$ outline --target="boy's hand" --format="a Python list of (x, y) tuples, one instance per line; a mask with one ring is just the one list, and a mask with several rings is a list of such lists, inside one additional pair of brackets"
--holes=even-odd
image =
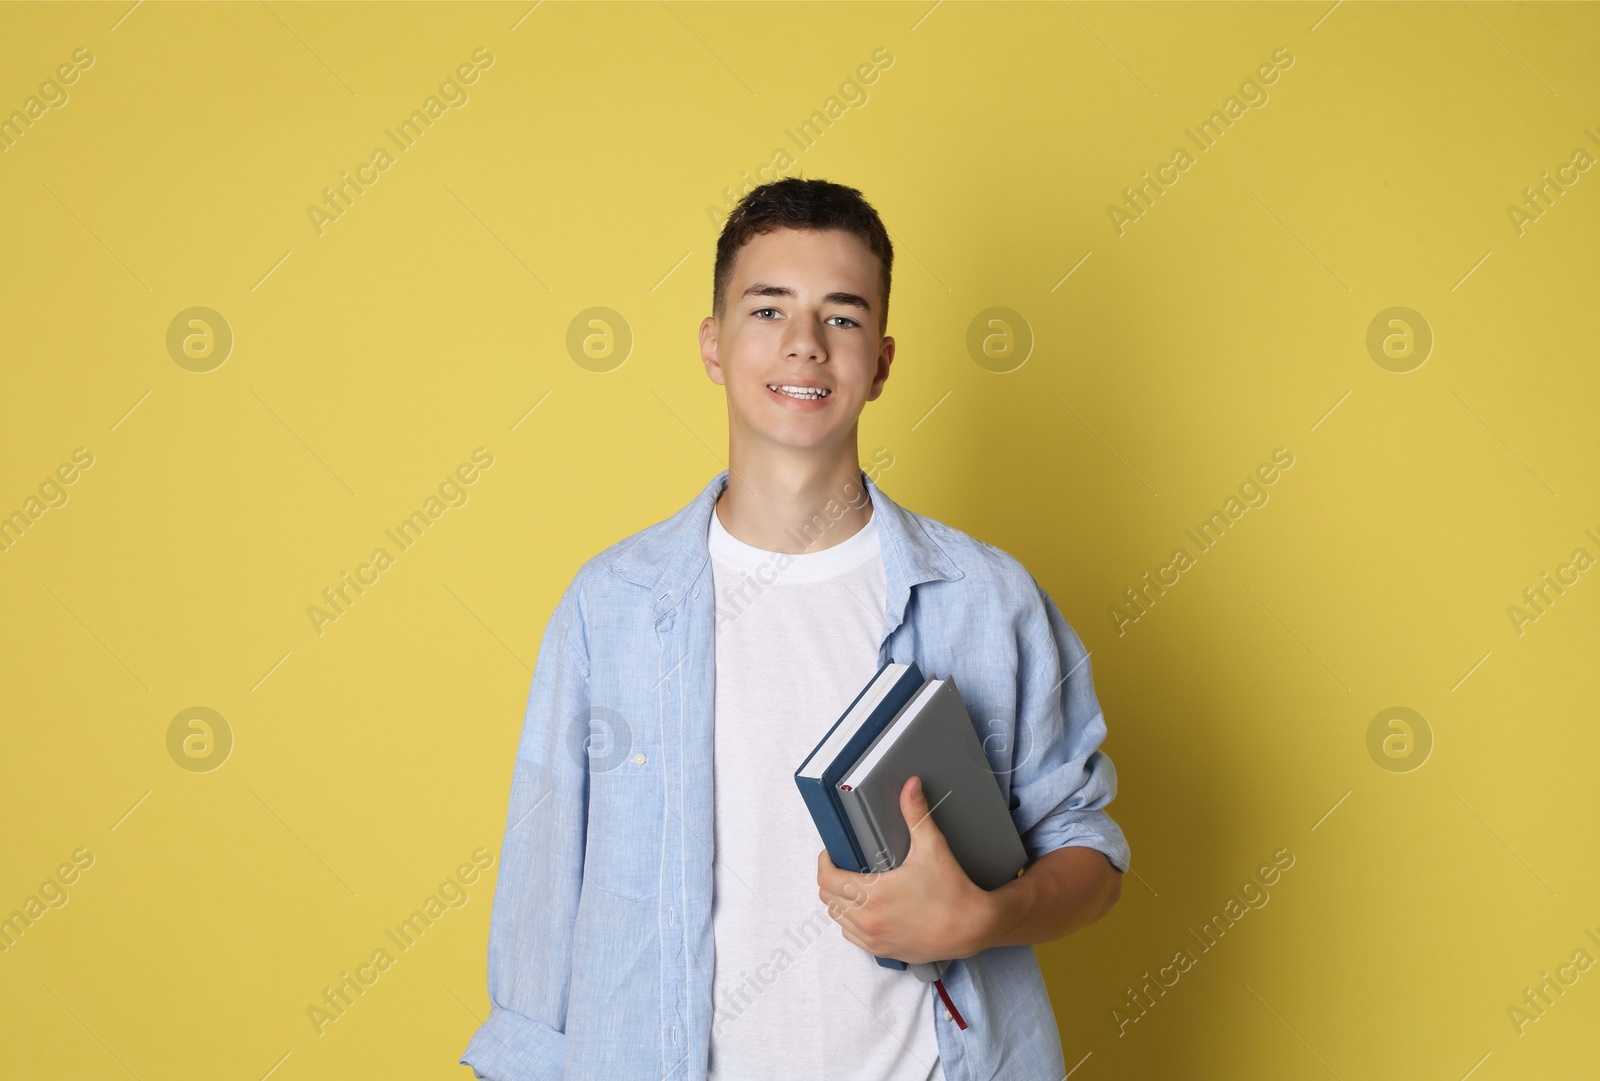
[(931, 815), (918, 777), (911, 777), (901, 791), (900, 807), (911, 834), (911, 847), (902, 864), (887, 872), (854, 873), (836, 867), (824, 848), (818, 858), (819, 897), (848, 940), (877, 956), (894, 958), (911, 964), (968, 957), (984, 949), (1002, 917), (994, 895), (973, 883), (960, 866)]

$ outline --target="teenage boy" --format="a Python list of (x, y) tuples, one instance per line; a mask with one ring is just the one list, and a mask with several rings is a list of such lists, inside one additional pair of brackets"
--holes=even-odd
[[(1011, 555), (894, 503), (859, 466), (858, 416), (883, 391), (896, 347), (885, 333), (893, 251), (883, 223), (854, 187), (790, 177), (752, 190), (727, 220), (716, 250), (712, 314), (700, 326), (701, 355), (709, 378), (726, 389), (729, 463), (682, 511), (613, 545), (583, 565), (559, 602), (541, 642), (515, 766), (488, 946), (491, 1012), (460, 1060), (494, 1081), (760, 1081), (777, 1078), (882, 1081), (1059, 1081), (1065, 1072), (1059, 1033), (1033, 948), (1099, 919), (1117, 900), (1130, 849), (1106, 810), (1117, 785), (1084, 646), (1045, 591)], [(954, 676), (1031, 861), (1021, 876), (990, 892), (975, 886), (955, 861), (913, 777), (900, 796), (913, 844), (903, 865), (881, 875), (847, 873), (829, 860), (793, 779), (793, 771), (883, 662), (916, 660), (926, 675)], [(878, 966), (873, 955), (915, 962), (956, 959), (942, 977), (948, 1004), (911, 973)]]

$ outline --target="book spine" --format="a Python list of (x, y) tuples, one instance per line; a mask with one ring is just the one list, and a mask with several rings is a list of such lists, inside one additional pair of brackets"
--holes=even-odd
[(820, 780), (796, 777), (796, 783), (833, 863), (842, 869), (862, 874), (869, 869), (862, 861), (852, 845), (847, 823), (843, 821)]
[(900, 862), (890, 850), (887, 839), (877, 822), (869, 801), (860, 798), (857, 802), (866, 830), (867, 841), (865, 847), (870, 846), (871, 855), (868, 862), (872, 864), (875, 871), (886, 871), (894, 869)]
[[(872, 871), (884, 871), (892, 869), (890, 856), (886, 846), (877, 837), (864, 808), (864, 802), (855, 791), (839, 791), (839, 798), (845, 809), (856, 839), (863, 852), (868, 853), (868, 861)], [(877, 962), (881, 967), (904, 971), (908, 964), (896, 959), (875, 956)]]
[(893, 869), (894, 864), (886, 845), (877, 830), (864, 801), (858, 792), (840, 790), (838, 796), (845, 809), (848, 822), (853, 831), (867, 869), (874, 872), (881, 872)]
[[(871, 868), (860, 840), (861, 836), (848, 813), (841, 794), (836, 787), (825, 782), (818, 782), (818, 787), (827, 801), (853, 861), (849, 868), (864, 873)], [(846, 867), (836, 860), (836, 865)]]

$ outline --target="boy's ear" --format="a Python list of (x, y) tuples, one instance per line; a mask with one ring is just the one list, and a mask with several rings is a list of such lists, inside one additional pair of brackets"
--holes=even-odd
[(720, 364), (717, 358), (717, 325), (715, 317), (707, 316), (699, 327), (699, 338), (702, 360), (711, 381), (719, 385), (726, 385)]
[(886, 336), (881, 343), (874, 380), (866, 400), (875, 401), (881, 394), (890, 372), (895, 350), (895, 342), (892, 337)]

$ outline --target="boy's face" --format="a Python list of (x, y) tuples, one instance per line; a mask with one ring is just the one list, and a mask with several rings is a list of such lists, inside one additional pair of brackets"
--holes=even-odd
[[(737, 254), (722, 317), (707, 317), (700, 327), (702, 357), (711, 380), (727, 389), (731, 442), (750, 438), (793, 448), (854, 448), (857, 420), (866, 402), (877, 399), (888, 376), (895, 341), (878, 333), (883, 309), (879, 259), (861, 239), (846, 231), (779, 229), (752, 238)], [(826, 389), (825, 397), (802, 399), (769, 388), (784, 385)]]

